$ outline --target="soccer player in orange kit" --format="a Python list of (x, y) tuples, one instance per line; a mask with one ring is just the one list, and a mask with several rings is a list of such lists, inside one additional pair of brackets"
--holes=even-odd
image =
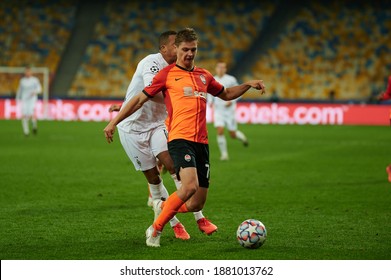
[(207, 104), (206, 95), (211, 94), (225, 100), (232, 100), (239, 97), (252, 87), (265, 93), (265, 87), (262, 80), (252, 80), (237, 86), (226, 88), (215, 80), (212, 74), (207, 70), (194, 66), (194, 60), (197, 54), (198, 38), (196, 32), (191, 28), (185, 28), (177, 33), (175, 44), (177, 48), (177, 59), (176, 64), (172, 64), (163, 69), (155, 76), (151, 85), (144, 88), (144, 90), (134, 97), (104, 129), (105, 136), (109, 144), (112, 140), (116, 125), (123, 119), (137, 111), (147, 101), (162, 91), (168, 114), (167, 124), (168, 134), (168, 146), (170, 154), (173, 159), (177, 174), (182, 183), (182, 187), (170, 195), (166, 201), (154, 200), (154, 209), (158, 216), (152, 225), (146, 230), (146, 246), (159, 247), (161, 233), (164, 227), (177, 212), (194, 212), (203, 209), (206, 200), (209, 187), (209, 178), (210, 172), (208, 138), (206, 126), (206, 108)]

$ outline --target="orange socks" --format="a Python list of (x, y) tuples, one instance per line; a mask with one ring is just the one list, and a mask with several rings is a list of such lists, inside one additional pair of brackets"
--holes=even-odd
[(388, 165), (386, 169), (386, 171), (388, 175), (388, 181), (391, 182), (391, 165)]
[[(189, 212), (188, 207), (187, 209), (186, 203), (183, 203), (178, 210), (178, 213), (185, 213)], [(163, 209), (166, 202), (167, 201), (163, 201), (161, 205), (162, 210)]]
[(179, 213), (185, 213), (189, 212), (188, 207), (187, 209), (186, 203), (183, 203), (178, 210)]
[(184, 205), (184, 201), (178, 197), (178, 196), (176, 192), (172, 193), (165, 202), (162, 211), (158, 217), (157, 218), (153, 225), (156, 230), (161, 231), (162, 231), (164, 226), (174, 217), (177, 212), (178, 212), (180, 208), (182, 211), (186, 209), (187, 210), (186, 206), (182, 207)]

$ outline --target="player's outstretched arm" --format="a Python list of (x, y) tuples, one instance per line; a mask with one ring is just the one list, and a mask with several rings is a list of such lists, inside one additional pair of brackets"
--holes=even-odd
[(227, 101), (235, 99), (239, 97), (245, 93), (245, 92), (251, 88), (253, 88), (261, 91), (261, 95), (265, 93), (266, 88), (262, 80), (251, 80), (240, 85), (228, 88), (225, 88), (223, 92), (219, 95), (217, 96), (220, 98)]
[(114, 142), (113, 141), (113, 137), (115, 130), (116, 125), (123, 120), (134, 113), (135, 112), (140, 108), (142, 107), (145, 102), (149, 99), (143, 92), (140, 92), (140, 93), (133, 97), (125, 106), (109, 123), (104, 129), (105, 136), (108, 143)]

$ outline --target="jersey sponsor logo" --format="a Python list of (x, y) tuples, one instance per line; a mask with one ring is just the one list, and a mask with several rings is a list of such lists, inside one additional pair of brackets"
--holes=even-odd
[(200, 76), (200, 78), (201, 80), (204, 85), (206, 84), (206, 79), (202, 73)]
[(185, 87), (183, 88), (184, 94), (184, 96), (193, 96), (193, 88), (191, 87)]
[(182, 79), (184, 77), (179, 77), (181, 78), (175, 78), (175, 81), (178, 81)]
[(190, 162), (191, 158), (191, 156), (187, 154), (184, 156), (185, 161)]
[(207, 93), (203, 92), (194, 91), (194, 96), (198, 96), (205, 99), (207, 98)]
[(183, 88), (184, 94), (184, 96), (190, 97), (194, 96), (196, 97), (198, 96), (205, 99), (207, 98), (207, 93), (203, 92), (195, 91), (194, 92), (192, 87), (185, 87)]

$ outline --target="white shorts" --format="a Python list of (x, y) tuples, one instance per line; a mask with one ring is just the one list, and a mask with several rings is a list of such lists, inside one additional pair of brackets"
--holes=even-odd
[(129, 158), (133, 163), (136, 170), (140, 171), (145, 171), (151, 169), (156, 166), (156, 157), (162, 152), (168, 150), (167, 144), (166, 129), (164, 126), (160, 126), (154, 129), (144, 132), (131, 132), (129, 133), (122, 130), (118, 129), (119, 137), (122, 145), (125, 151)]
[(21, 110), (22, 116), (29, 116), (29, 117), (34, 115), (34, 112), (36, 101), (35, 99), (31, 99), (29, 100), (25, 100), (21, 102)]
[(233, 110), (225, 110), (223, 111), (215, 111), (214, 118), (214, 126), (217, 127), (225, 127), (230, 131), (236, 131), (237, 129), (237, 123), (235, 117), (235, 111)]

